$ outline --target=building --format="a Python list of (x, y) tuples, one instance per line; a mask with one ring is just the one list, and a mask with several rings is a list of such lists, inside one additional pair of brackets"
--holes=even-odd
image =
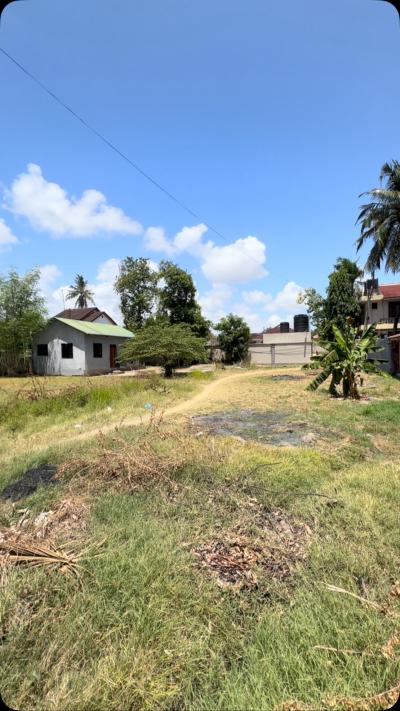
[(128, 330), (115, 324), (112, 318), (97, 309), (72, 309), (60, 313), (68, 313), (71, 318), (59, 315), (51, 319), (45, 328), (34, 336), (32, 351), (32, 364), (34, 372), (41, 375), (93, 375), (110, 372), (118, 366), (118, 352), (121, 347), (133, 334)]
[(261, 334), (262, 338), (254, 339), (250, 340), (249, 351), (252, 365), (291, 365), (304, 364), (309, 362), (311, 357), (316, 351), (311, 332), (309, 329), (309, 321), (308, 316), (302, 314), (294, 317), (294, 329), (290, 328), (289, 322), (283, 322), (275, 327), (268, 329)]
[(393, 334), (396, 317), (398, 318), (400, 325), (400, 284), (384, 284), (380, 285), (377, 279), (369, 279), (363, 285), (363, 289), (360, 301), (362, 312), (361, 318), (364, 325), (376, 324), (378, 334), (382, 336), (389, 336)]
[(362, 286), (362, 294), (360, 298), (360, 303), (362, 311), (361, 320), (364, 328), (374, 323), (381, 341), (381, 351), (370, 355), (371, 359), (378, 359), (383, 361), (381, 368), (393, 374), (398, 373), (400, 369), (400, 337), (394, 333), (397, 321), (400, 328), (400, 284), (379, 284), (378, 279), (369, 279)]

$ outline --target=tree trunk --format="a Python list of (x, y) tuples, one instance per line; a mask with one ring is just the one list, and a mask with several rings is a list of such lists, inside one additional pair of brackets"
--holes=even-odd
[(173, 369), (172, 365), (168, 364), (167, 363), (164, 367), (164, 374), (165, 378), (171, 378), (173, 374)]

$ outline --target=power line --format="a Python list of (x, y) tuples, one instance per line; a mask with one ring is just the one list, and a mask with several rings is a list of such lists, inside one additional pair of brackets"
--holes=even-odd
[(211, 231), (225, 241), (227, 240), (221, 233), (204, 220), (194, 211), (164, 187), (156, 180), (133, 161), (115, 145), (77, 113), (39, 79), (27, 69), (5, 50), (0, 46), (0, 52), (5, 56), (29, 78), (35, 83), (47, 94), (67, 111), (87, 129), (124, 160), (140, 174), (190, 215), (204, 224)]

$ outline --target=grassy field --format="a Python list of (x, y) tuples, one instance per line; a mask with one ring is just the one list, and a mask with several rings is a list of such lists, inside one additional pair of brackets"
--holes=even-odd
[[(27, 468), (47, 463), (60, 466), (56, 482), (17, 502), (0, 501), (0, 520), (5, 541), (23, 541), (71, 552), (71, 560), (63, 567), (2, 564), (0, 691), (8, 705), (18, 709), (115, 710), (164, 709), (169, 711), (255, 709), (290, 711), (387, 709), (396, 701), (400, 679), (400, 526), (400, 469), (398, 431), (400, 412), (400, 383), (390, 378), (370, 378), (362, 392), (371, 398), (357, 403), (329, 399), (326, 390), (306, 393), (307, 378), (289, 381), (273, 380), (278, 371), (235, 371), (176, 379), (164, 389), (160, 380), (119, 382), (102, 379), (81, 388), (90, 398), (73, 410), (64, 402), (82, 396), (74, 391), (64, 399), (52, 383), (53, 394), (25, 402), (26, 413), (10, 391), (2, 400), (9, 413), (0, 420), (0, 440), (14, 447), (13, 453), (3, 451), (0, 488), (18, 479)], [(196, 432), (187, 422), (188, 415), (239, 409), (285, 412), (291, 423), (304, 423), (313, 445), (278, 447)], [(166, 415), (83, 439), (73, 428), (77, 418), (90, 433), (110, 419), (115, 425), (124, 417), (140, 415), (149, 401)], [(65, 575), (80, 552), (78, 576)], [(300, 369), (280, 372), (301, 377)], [(10, 417), (22, 422), (10, 430)], [(63, 430), (75, 438), (65, 443)], [(108, 418), (98, 413), (111, 406)]]

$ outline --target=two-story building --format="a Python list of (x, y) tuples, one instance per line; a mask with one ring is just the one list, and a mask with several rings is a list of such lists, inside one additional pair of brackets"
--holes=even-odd
[(387, 361), (387, 366), (383, 368), (392, 373), (398, 373), (400, 369), (400, 336), (395, 333), (396, 322), (400, 330), (400, 284), (379, 284), (378, 279), (369, 279), (364, 283), (360, 302), (362, 310), (361, 321), (364, 326), (375, 324), (381, 340), (382, 351), (375, 354), (376, 358)]
[(362, 310), (362, 323), (368, 326), (372, 323), (376, 323), (378, 335), (387, 336), (393, 335), (393, 330), (397, 316), (400, 325), (400, 284), (379, 284), (378, 279), (370, 279), (365, 282), (363, 286), (363, 292), (360, 299)]

